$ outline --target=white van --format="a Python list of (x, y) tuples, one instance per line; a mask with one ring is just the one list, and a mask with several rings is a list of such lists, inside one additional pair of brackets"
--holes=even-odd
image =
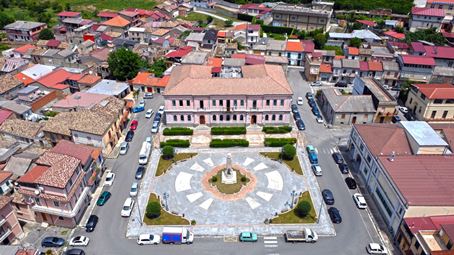
[(139, 164), (144, 165), (148, 163), (148, 161), (151, 149), (151, 143), (150, 143), (146, 141), (144, 143), (143, 141), (142, 147), (140, 151), (139, 158)]
[(129, 217), (131, 215), (134, 204), (134, 200), (130, 197), (128, 197), (125, 201), (121, 211), (121, 216), (124, 217)]

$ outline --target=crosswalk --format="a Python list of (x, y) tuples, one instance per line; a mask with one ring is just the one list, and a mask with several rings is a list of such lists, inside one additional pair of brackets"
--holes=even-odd
[(277, 248), (278, 246), (278, 240), (276, 236), (265, 236), (264, 239), (264, 247), (267, 248)]
[(333, 147), (334, 148), (317, 148), (318, 153), (331, 155), (332, 154), (336, 152), (340, 152), (339, 151), (337, 148)]

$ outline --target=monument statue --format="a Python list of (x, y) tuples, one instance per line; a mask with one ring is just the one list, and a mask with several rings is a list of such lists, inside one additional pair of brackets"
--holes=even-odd
[(233, 170), (232, 165), (232, 157), (231, 153), (229, 153), (227, 154), (226, 163), (226, 168), (222, 171), (221, 182), (225, 184), (235, 184), (237, 181), (237, 175), (236, 177), (237, 172)]

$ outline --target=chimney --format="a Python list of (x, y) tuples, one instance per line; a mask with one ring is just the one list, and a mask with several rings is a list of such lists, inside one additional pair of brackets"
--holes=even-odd
[(389, 158), (387, 159), (392, 162), (393, 162), (395, 158), (395, 151), (392, 151), (392, 152)]

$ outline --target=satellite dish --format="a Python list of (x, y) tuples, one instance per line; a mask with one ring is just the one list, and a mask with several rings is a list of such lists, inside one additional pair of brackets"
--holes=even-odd
[(35, 195), (39, 195), (41, 193), (40, 190), (36, 190), (34, 191)]

